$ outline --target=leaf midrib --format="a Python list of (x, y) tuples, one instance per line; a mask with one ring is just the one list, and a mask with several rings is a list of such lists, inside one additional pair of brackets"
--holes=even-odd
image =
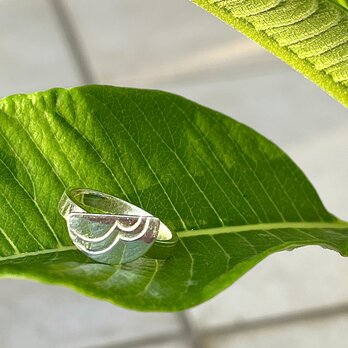
[(177, 232), (178, 236), (181, 238), (197, 236), (206, 235), (211, 235), (242, 232), (251, 231), (266, 230), (283, 229), (295, 229), (302, 228), (300, 229), (326, 228), (330, 228), (341, 229), (348, 228), (348, 223), (343, 221), (338, 221), (334, 222), (290, 222), (268, 223), (246, 225), (232, 226), (227, 226), (212, 228)]
[[(212, 235), (243, 232), (250, 231), (272, 230), (279, 229), (306, 229), (321, 228), (348, 229), (348, 223), (343, 221), (339, 221), (335, 222), (291, 222), (269, 223), (246, 225), (232, 226), (228, 226), (212, 228), (177, 232), (178, 236), (181, 238), (202, 236), (203, 235)], [(21, 253), (8, 256), (0, 257), (0, 263), (4, 261), (13, 260), (43, 255), (55, 254), (70, 251), (77, 251), (78, 249), (74, 246), (64, 246), (58, 248), (41, 250), (37, 251)]]

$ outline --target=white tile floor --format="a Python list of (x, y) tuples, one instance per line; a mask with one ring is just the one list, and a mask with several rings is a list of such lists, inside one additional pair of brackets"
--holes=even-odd
[[(258, 130), (273, 140), (291, 155), (310, 178), (328, 208), (340, 217), (348, 219), (348, 143), (347, 139), (348, 127), (347, 111), (323, 92), (252, 42), (185, 0), (106, 0), (102, 2), (95, 0), (0, 0), (0, 96), (60, 86), (73, 86), (88, 80), (77, 66), (79, 61), (69, 45), (76, 38), (82, 47), (81, 53), (94, 82), (112, 84), (165, 89), (180, 94), (226, 113)], [(95, 348), (100, 347), (267, 347), (323, 347), (328, 348), (347, 345), (348, 314), (334, 308), (348, 306), (348, 261), (333, 252), (312, 247), (271, 256), (252, 270), (233, 286), (212, 300), (187, 312), (185, 319), (175, 314), (150, 314), (132, 312), (78, 294), (66, 289), (18, 280), (0, 280), (0, 348), (37, 347)], [(333, 307), (330, 315), (321, 314), (314, 320), (294, 320), (278, 325), (253, 326), (254, 320), (260, 322), (276, 316), (287, 317), (295, 313)], [(61, 24), (70, 19), (73, 29), (68, 40)], [(234, 328), (242, 323), (245, 327), (240, 332)]]
[(52, 11), (49, 1), (43, 0), (26, 1), (20, 0), (0, 0), (0, 7), (0, 96), (2, 97), (10, 94), (26, 92), (49, 88), (55, 86), (67, 86), (79, 84), (79, 78), (76, 73), (75, 64), (70, 53), (66, 48), (56, 16)]
[(219, 69), (233, 65), (237, 68), (245, 70), (249, 63), (257, 61), (261, 63), (275, 60), (260, 48), (235, 31), (231, 31), (228, 27), (186, 0), (173, 1), (169, 0), (133, 0), (131, 4), (125, 1), (104, 0), (102, 6), (96, 0), (64, 0), (65, 5), (69, 9), (76, 28), (81, 38), (85, 53), (90, 60), (91, 67), (98, 81), (109, 84), (143, 86), (155, 85), (159, 81), (175, 81), (193, 74), (203, 75), (206, 71)]
[(0, 317), (0, 347), (33, 347), (37, 348), (56, 347), (95, 347), (121, 342), (134, 341), (159, 335), (173, 335), (180, 332), (181, 326), (177, 317), (171, 314), (145, 313), (125, 310), (105, 302), (92, 300), (62, 287), (46, 286), (29, 281), (14, 280), (0, 281), (1, 306)]

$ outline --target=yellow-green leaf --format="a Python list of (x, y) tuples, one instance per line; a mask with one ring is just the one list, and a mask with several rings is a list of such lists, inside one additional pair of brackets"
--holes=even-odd
[(234, 27), (269, 50), (316, 83), (344, 105), (348, 107), (348, 10), (346, 1), (322, 0), (192, 0), (192, 1)]

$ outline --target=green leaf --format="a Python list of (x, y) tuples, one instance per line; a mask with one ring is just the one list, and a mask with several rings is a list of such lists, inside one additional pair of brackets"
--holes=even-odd
[[(55, 89), (36, 94), (11, 96), (0, 101), (0, 274), (4, 277), (28, 277), (50, 283), (67, 285), (87, 294), (127, 307), (142, 310), (172, 311), (191, 307), (210, 298), (228, 286), (267, 255), (277, 251), (308, 245), (318, 245), (338, 251), (343, 255), (348, 254), (348, 224), (340, 221), (326, 211), (308, 180), (290, 159), (272, 143), (251, 129), (223, 115), (180, 97), (162, 92), (99, 86), (86, 86), (69, 90)], [(179, 235), (180, 239), (172, 257), (166, 260), (142, 258), (128, 264), (113, 266), (93, 262), (75, 249), (69, 238), (65, 221), (58, 213), (57, 206), (64, 189), (71, 186), (95, 188), (126, 200), (154, 214)]]
[(347, 1), (323, 0), (191, 0), (195, 3), (251, 38), (296, 69), (313, 81), (348, 108), (348, 18)]
[(346, 8), (348, 8), (348, 0), (330, 0)]

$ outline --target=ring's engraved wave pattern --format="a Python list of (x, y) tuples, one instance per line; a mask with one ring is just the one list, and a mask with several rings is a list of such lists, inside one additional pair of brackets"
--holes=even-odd
[[(122, 233), (123, 231), (121, 227), (122, 225), (117, 218), (115, 222), (104, 236), (95, 238), (91, 238), (86, 236), (78, 231), (80, 227), (76, 229), (71, 229), (69, 231), (74, 242), (79, 248), (87, 252), (94, 254), (100, 254), (104, 253), (108, 251), (114, 247), (119, 240), (129, 241), (133, 241), (142, 238), (148, 230), (149, 226), (150, 220), (149, 218), (143, 218), (139, 217), (138, 222), (136, 222), (133, 230), (129, 229), (127, 233)], [(137, 229), (142, 221), (144, 222), (139, 232)], [(103, 244), (109, 244), (108, 241), (113, 240), (111, 244), (105, 248)]]
[[(128, 232), (135, 232), (140, 225), (144, 219), (145, 218), (139, 217), (138, 217), (136, 222), (133, 225), (129, 226), (123, 225), (117, 218), (116, 220), (107, 233), (99, 237), (89, 237), (80, 233), (76, 231), (73, 232), (76, 237), (79, 238), (84, 241), (97, 242), (103, 241), (107, 238), (118, 229), (122, 231)], [(126, 239), (128, 240), (132, 240), (138, 238), (138, 234), (137, 233), (134, 237), (134, 233), (133, 233), (133, 237), (129, 237), (134, 239)]]
[(100, 262), (109, 263), (122, 263), (129, 262), (138, 258), (144, 254), (152, 245), (157, 237), (159, 226), (159, 220), (150, 216), (103, 215), (103, 214), (73, 213), (68, 216), (68, 227), (70, 236), (77, 248), (88, 256)]
[[(317, 70), (333, 80), (343, 92), (343, 103), (348, 106), (348, 91), (347, 87), (348, 79), (348, 11), (328, 0), (208, 0), (209, 4), (223, 10), (227, 15), (254, 27), (259, 34), (268, 36), (279, 47), (287, 50), (302, 60), (301, 65), (310, 64)], [(283, 59), (281, 52), (273, 49), (274, 53), (279, 54)], [(222, 19), (228, 21), (228, 17), (221, 15)], [(204, 5), (202, 0), (193, 1)], [(300, 71), (306, 73), (307, 66)], [(293, 65), (290, 57), (288, 62)], [(247, 28), (245, 32), (249, 35)]]

